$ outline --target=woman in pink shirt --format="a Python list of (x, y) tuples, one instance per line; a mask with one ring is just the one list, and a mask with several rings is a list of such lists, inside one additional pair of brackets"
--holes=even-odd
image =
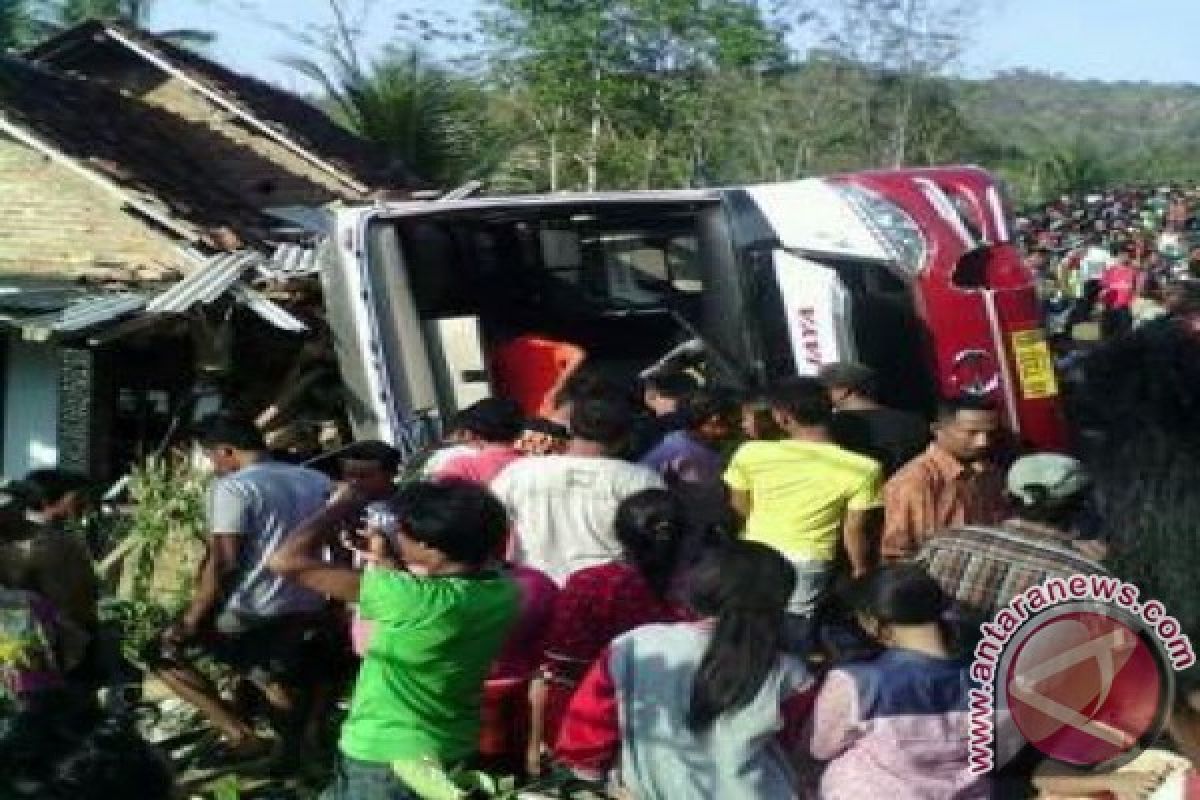
[(516, 402), (505, 398), (486, 398), (461, 411), (459, 418), (459, 426), (465, 438), (466, 450), (449, 458), (435, 468), (431, 477), (435, 480), (453, 479), (488, 485), (507, 466), (522, 455), (513, 445), (522, 429), (524, 419), (520, 408)]

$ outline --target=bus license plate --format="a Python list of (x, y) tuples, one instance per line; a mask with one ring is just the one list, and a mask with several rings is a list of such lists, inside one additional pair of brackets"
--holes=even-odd
[(1053, 359), (1042, 330), (1027, 330), (1014, 333), (1012, 337), (1014, 354), (1019, 373), (1019, 379), (1024, 399), (1031, 400), (1058, 396), (1058, 388)]

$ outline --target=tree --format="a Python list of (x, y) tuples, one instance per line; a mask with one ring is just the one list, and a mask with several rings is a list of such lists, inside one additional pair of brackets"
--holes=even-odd
[(26, 0), (0, 0), (0, 51), (20, 49), (32, 43), (36, 35), (35, 19), (29, 4)]
[(1049, 187), (1054, 194), (1077, 194), (1105, 188), (1116, 178), (1116, 174), (1090, 139), (1081, 136), (1061, 146), (1043, 158), (1041, 167), (1047, 178)]
[(520, 120), (543, 154), (544, 184), (554, 190), (573, 184), (592, 191), (601, 185), (660, 184), (665, 177), (678, 181), (705, 157), (706, 122), (712, 110), (701, 105), (707, 83), (724, 70), (759, 70), (787, 62), (786, 27), (769, 20), (751, 0), (615, 0), (491, 0), (483, 16), (483, 32), (491, 57), (491, 76), (518, 107)]
[(340, 53), (332, 70), (310, 60), (289, 59), (287, 63), (324, 87), (327, 106), (339, 122), (427, 180), (440, 185), (456, 185), (473, 178), (485, 178), (495, 171), (506, 153), (506, 143), (486, 117), (487, 97), (478, 85), (430, 61), (419, 49), (393, 50), (365, 65)]
[(867, 71), (872, 79), (865, 83), (859, 106), (860, 118), (871, 138), (866, 142), (866, 153), (872, 163), (899, 167), (908, 163), (914, 128), (922, 97), (931, 82), (936, 82), (959, 56), (964, 42), (963, 33), (973, 6), (963, 0), (845, 0), (834, 17), (828, 43), (838, 54)]
[[(43, 0), (42, 20), (51, 33), (64, 30), (91, 19), (126, 23), (137, 28), (147, 27), (154, 0)], [(212, 32), (190, 29), (156, 31), (158, 36), (181, 45), (203, 45), (211, 43), (216, 37)]]
[(318, 84), (325, 94), (321, 102), (341, 124), (433, 184), (454, 186), (469, 180), (491, 177), (508, 153), (511, 144), (490, 118), (491, 99), (478, 81), (431, 60), (418, 46), (391, 47), (376, 59), (364, 59), (360, 51), (362, 28), (341, 0), (330, 0), (331, 23), (300, 31), (286, 31), (312, 52), (311, 56), (285, 58), (283, 62)]

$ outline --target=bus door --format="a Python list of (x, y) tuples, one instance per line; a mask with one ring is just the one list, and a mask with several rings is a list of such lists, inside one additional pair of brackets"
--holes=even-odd
[(785, 250), (776, 250), (773, 255), (774, 277), (779, 289), (797, 374), (805, 376), (815, 376), (823, 365), (843, 361), (857, 361), (850, 294), (835, 270)]

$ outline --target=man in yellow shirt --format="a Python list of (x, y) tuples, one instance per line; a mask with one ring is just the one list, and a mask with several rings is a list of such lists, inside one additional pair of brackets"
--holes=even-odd
[(782, 441), (750, 441), (737, 450), (724, 476), (735, 507), (745, 520), (745, 538), (771, 545), (792, 562), (799, 578), (788, 612), (792, 615), (810, 618), (830, 582), (839, 542), (843, 542), (855, 577), (871, 569), (871, 528), (877, 515), (871, 513), (881, 507), (882, 468), (876, 461), (836, 446), (828, 432), (833, 414), (830, 398), (821, 383), (813, 378), (795, 378), (780, 386), (770, 400), (773, 418), (789, 437)]

